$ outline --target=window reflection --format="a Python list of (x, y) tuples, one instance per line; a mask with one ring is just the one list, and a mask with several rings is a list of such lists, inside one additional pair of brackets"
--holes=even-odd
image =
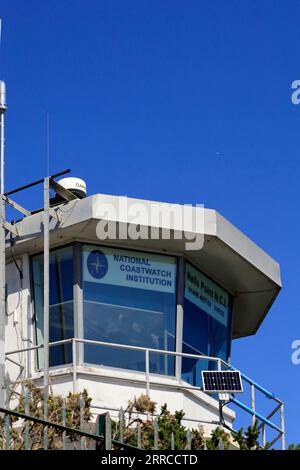
[[(176, 277), (176, 259), (171, 257), (133, 251), (85, 245), (83, 253), (84, 325), (84, 338), (93, 340), (159, 349), (174, 350), (175, 346)], [(101, 346), (85, 345), (85, 362), (141, 371), (145, 371), (145, 352), (116, 349)], [(150, 354), (150, 372), (164, 374), (174, 374), (174, 357), (165, 357), (161, 354)]]
[[(143, 252), (91, 245), (82, 245), (83, 317), (83, 330), (85, 339), (163, 350), (175, 351), (176, 303), (176, 289), (177, 265), (175, 257)], [(186, 263), (184, 303), (183, 340), (182, 351), (189, 354), (213, 356), (228, 360), (231, 315), (229, 294), (189, 263)], [(53, 342), (74, 337), (73, 268), (73, 247), (65, 247), (51, 252), (49, 272), (50, 278), (49, 341)], [(83, 347), (85, 363), (128, 369), (145, 372), (145, 352), (85, 344)], [(38, 346), (43, 343), (43, 254), (32, 257), (32, 271), (36, 324), (36, 337)], [(201, 386), (201, 370), (216, 368), (215, 362), (182, 357), (182, 378), (193, 385)], [(150, 352), (150, 372), (167, 375), (174, 375), (175, 356)], [(50, 347), (50, 366), (72, 363), (72, 344)], [(38, 367), (43, 368), (43, 350), (38, 351)]]
[[(73, 292), (73, 252), (72, 247), (67, 247), (50, 252), (49, 277), (50, 284), (49, 297), (50, 306), (49, 311), (49, 343), (74, 337)], [(33, 286), (36, 322), (36, 337), (38, 345), (43, 344), (43, 324), (44, 320), (43, 303), (43, 254), (32, 257)], [(65, 344), (52, 347), (50, 347), (49, 354), (49, 365), (53, 366), (72, 362), (72, 349), (71, 344)], [(43, 351), (41, 348), (38, 352), (38, 368), (43, 368)]]
[[(183, 352), (191, 354), (202, 355), (217, 357), (227, 360), (228, 358), (230, 335), (230, 298), (228, 293), (189, 263), (186, 264), (184, 307), (183, 344)], [(201, 375), (202, 370), (216, 369), (216, 365), (215, 361), (201, 360), (190, 358), (182, 358), (182, 378), (193, 385), (197, 386), (201, 386), (202, 382)]]

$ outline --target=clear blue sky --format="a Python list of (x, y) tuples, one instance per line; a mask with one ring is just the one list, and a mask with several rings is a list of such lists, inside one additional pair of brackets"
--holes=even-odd
[[(233, 342), (233, 362), (276, 394), (286, 402), (288, 442), (300, 442), (300, 368), (291, 364), (291, 341), (300, 338), (299, 304), (300, 254), (299, 190), (300, 168), (299, 150), (300, 106), (291, 104), (291, 81), (300, 78), (300, 4), (298, 0), (191, 0), (187, 1), (169, 0), (1, 0), (0, 15), (3, 20), (3, 36), (0, 54), (0, 77), (7, 82), (6, 190), (44, 176), (47, 168), (46, 147), (46, 113), (50, 113), (51, 173), (71, 166), (73, 173), (87, 180), (89, 194), (98, 192), (181, 203), (204, 203), (206, 207), (215, 208), (281, 263), (284, 288), (256, 336)], [(35, 207), (37, 203), (29, 194), (23, 202)]]

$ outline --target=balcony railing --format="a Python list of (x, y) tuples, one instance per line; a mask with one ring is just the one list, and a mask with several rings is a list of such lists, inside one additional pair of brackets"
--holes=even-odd
[[(252, 419), (252, 424), (258, 420), (262, 438), (261, 446), (265, 447), (267, 443), (267, 429), (272, 429), (276, 434), (272, 441), (268, 443), (270, 448), (281, 438), (281, 449), (285, 450), (285, 434), (284, 403), (271, 392), (266, 389), (243, 373), (241, 372), (242, 380), (248, 384), (250, 388), (250, 406), (246, 403), (232, 396), (229, 402), (235, 405), (240, 409), (251, 415)], [(221, 358), (204, 355), (200, 355), (136, 346), (77, 338), (72, 338), (50, 343), (48, 347), (52, 347), (68, 343), (72, 343), (72, 362), (71, 366), (72, 372), (73, 392), (77, 392), (78, 374), (78, 368), (84, 365), (83, 361), (78, 360), (79, 345), (93, 345), (99, 347), (106, 347), (121, 350), (126, 350), (139, 351), (144, 353), (145, 361), (145, 389), (147, 396), (151, 396), (151, 383), (154, 383), (154, 375), (150, 370), (150, 354), (158, 354), (178, 358), (188, 358), (203, 361), (215, 362), (217, 370), (235, 370), (235, 368)], [(275, 406), (268, 414), (258, 412), (256, 408), (256, 396), (257, 392), (275, 404)], [(195, 390), (202, 390), (202, 387), (193, 386), (181, 380), (181, 359), (176, 363), (176, 376), (180, 381), (175, 388)], [(44, 345), (39, 345), (7, 352), (5, 359), (21, 367), (23, 366), (10, 357), (20, 353), (41, 349)], [(276, 424), (273, 420), (274, 416), (280, 414), (280, 424)], [(241, 395), (245, 398), (245, 392)]]

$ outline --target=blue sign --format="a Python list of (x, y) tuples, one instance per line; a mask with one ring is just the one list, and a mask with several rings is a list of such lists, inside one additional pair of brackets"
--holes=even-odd
[(83, 277), (84, 281), (91, 282), (97, 282), (105, 284), (168, 293), (175, 293), (176, 283), (176, 258), (170, 256), (106, 247), (89, 246), (85, 246), (84, 250)]
[(223, 324), (224, 326), (228, 326), (229, 312), (229, 294), (223, 289), (190, 264), (186, 263), (185, 290), (185, 296), (187, 299), (216, 320)]
[(101, 279), (102, 278), (107, 274), (108, 268), (108, 262), (106, 257), (101, 250), (94, 250), (89, 253), (87, 260), (87, 264), (88, 270), (91, 276), (97, 279)]

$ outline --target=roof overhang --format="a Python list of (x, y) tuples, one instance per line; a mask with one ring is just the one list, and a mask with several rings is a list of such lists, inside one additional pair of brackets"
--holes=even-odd
[[(254, 334), (260, 326), (281, 288), (280, 269), (279, 264), (216, 211), (200, 207), (193, 207), (189, 213), (194, 221), (197, 213), (202, 222), (194, 227), (195, 223), (189, 223), (183, 232), (180, 221), (166, 217), (154, 222), (147, 216), (153, 207), (179, 209), (184, 206), (98, 194), (82, 200), (71, 201), (51, 209), (50, 234), (50, 248), (75, 241), (93, 242), (144, 250), (150, 250), (177, 255), (183, 255), (224, 288), (233, 294), (233, 339)], [(23, 253), (32, 254), (43, 250), (43, 212), (39, 212), (13, 224), (19, 235), (14, 243), (14, 257)], [(96, 231), (99, 221), (115, 223), (117, 233), (125, 233), (130, 225), (138, 231), (142, 228), (156, 227), (156, 237), (133, 240), (129, 238), (123, 239), (117, 238), (100, 241)], [(196, 249), (187, 249), (187, 242), (197, 236), (203, 243)], [(10, 242), (8, 238), (7, 243), (7, 258), (11, 256)]]

